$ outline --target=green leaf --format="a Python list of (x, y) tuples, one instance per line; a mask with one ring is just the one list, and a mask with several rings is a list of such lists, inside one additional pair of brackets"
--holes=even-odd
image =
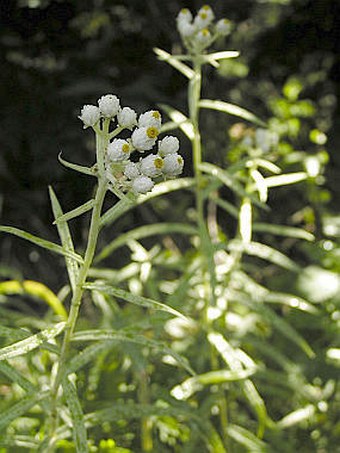
[(65, 222), (77, 217), (87, 212), (92, 209), (95, 203), (95, 199), (92, 199), (80, 206), (56, 218), (53, 224), (57, 224), (61, 222)]
[(303, 311), (313, 314), (318, 314), (319, 310), (313, 305), (302, 298), (294, 295), (285, 293), (275, 292), (269, 291), (264, 297), (263, 301), (269, 303), (278, 303), (289, 306), (289, 307)]
[[(175, 361), (190, 373), (190, 374), (195, 375), (195, 373), (188, 363), (186, 359), (177, 353), (160, 341), (150, 339), (142, 335), (131, 332), (113, 330), (97, 329), (93, 329), (95, 330), (79, 331), (73, 335), (72, 341), (105, 341), (111, 340), (121, 342), (129, 342), (148, 347), (153, 348), (173, 357)], [(70, 367), (73, 367), (72, 363)]]
[(241, 238), (243, 242), (244, 243), (248, 243), (251, 241), (252, 231), (252, 206), (250, 201), (249, 198), (244, 198), (242, 201), (240, 209), (239, 218), (239, 230)]
[[(31, 449), (31, 451), (38, 451), (39, 443), (35, 438), (31, 436), (19, 435), (8, 435), (10, 436), (5, 436), (0, 438), (0, 447), (4, 447), (7, 448), (14, 447)], [(11, 450), (7, 450), (9, 451), (13, 451), (12, 448)]]
[(5, 361), (0, 361), (0, 372), (6, 376), (13, 382), (19, 385), (25, 391), (33, 394), (34, 392), (38, 391), (38, 390), (34, 384), (20, 373), (13, 367), (10, 365)]
[(33, 243), (38, 246), (44, 248), (53, 252), (59, 254), (77, 261), (77, 262), (82, 263), (83, 261), (82, 257), (75, 253), (65, 249), (59, 245), (46, 240), (40, 238), (24, 231), (14, 227), (4, 226), (0, 226), (0, 232), (3, 232), (14, 235)]
[(233, 58), (237, 58), (240, 54), (240, 52), (236, 51), (218, 51), (220, 52), (209, 53), (211, 54), (202, 55), (202, 60), (204, 61), (211, 62)]
[(137, 199), (131, 200), (130, 199), (131, 203), (121, 200), (114, 206), (104, 213), (101, 219), (101, 227), (111, 224), (124, 214), (134, 207), (140, 205), (153, 198), (178, 190), (182, 189), (191, 188), (195, 183), (193, 178), (180, 178), (173, 180), (165, 181), (158, 184), (154, 187), (152, 191), (144, 195), (138, 196)]
[(156, 310), (162, 311), (177, 317), (187, 320), (185, 316), (178, 311), (162, 303), (156, 301), (152, 299), (143, 297), (120, 289), (113, 286), (105, 285), (98, 283), (89, 283), (84, 285), (84, 288), (91, 290), (99, 291), (105, 294), (111, 295), (136, 305)]
[(253, 158), (248, 162), (252, 165), (255, 165), (271, 172), (275, 174), (277, 174), (281, 173), (282, 170), (276, 165), (272, 162), (265, 159), (259, 158)]
[(24, 414), (28, 411), (35, 405), (38, 403), (40, 403), (50, 395), (48, 391), (38, 392), (34, 392), (34, 394), (30, 394), (23, 398), (17, 403), (7, 409), (2, 410), (0, 420), (0, 431), (9, 425), (13, 421)]
[(214, 385), (222, 383), (242, 380), (247, 378), (256, 372), (256, 368), (253, 369), (241, 370), (240, 371), (220, 370), (213, 371), (191, 377), (180, 384), (175, 386), (171, 391), (171, 395), (175, 398), (179, 400), (185, 400), (192, 396), (196, 392), (202, 389), (204, 385)]
[(308, 174), (304, 172), (294, 172), (296, 173), (291, 173), (278, 175), (276, 176), (272, 176), (265, 178), (265, 183), (268, 188), (272, 187), (276, 187), (285, 185), (294, 184), (302, 181), (307, 179), (308, 178)]
[(228, 435), (232, 438), (237, 442), (245, 447), (249, 452), (256, 453), (263, 453), (268, 451), (268, 445), (248, 430), (238, 425), (228, 423), (227, 430)]
[(85, 425), (83, 413), (75, 385), (66, 377), (62, 382), (63, 390), (64, 388), (65, 395), (70, 412), (72, 421), (73, 435), (75, 446), (78, 453), (88, 453), (87, 438), (87, 433)]
[(45, 342), (55, 337), (61, 333), (65, 327), (66, 323), (62, 322), (55, 325), (25, 339), (0, 349), (0, 360), (3, 360), (25, 354), (35, 349), (41, 345)]
[(189, 139), (189, 140), (193, 141), (195, 137), (195, 134), (193, 126), (189, 118), (179, 111), (165, 104), (160, 104), (160, 108), (167, 113), (167, 114), (172, 121), (177, 124), (177, 125), (182, 131)]
[(295, 238), (300, 239), (304, 239), (311, 242), (315, 240), (314, 235), (307, 231), (300, 228), (292, 227), (284, 225), (279, 225), (263, 223), (257, 222), (253, 224), (253, 230), (259, 232), (269, 233), (275, 235)]
[(96, 263), (104, 259), (111, 254), (120, 247), (124, 245), (132, 239), (137, 240), (147, 237), (157, 235), (166, 235), (174, 233), (179, 233), (191, 235), (197, 234), (196, 228), (190, 225), (183, 223), (158, 223), (160, 224), (145, 225), (129, 231), (126, 233), (122, 234), (102, 249), (98, 255), (95, 260)]
[(255, 183), (256, 189), (258, 190), (260, 201), (264, 203), (267, 201), (268, 195), (268, 187), (267, 187), (265, 178), (263, 176), (258, 170), (254, 169), (250, 170), (250, 175), (254, 181)]
[[(80, 352), (74, 356), (72, 358), (67, 365), (65, 371), (65, 375), (73, 373), (84, 366), (91, 361), (98, 357), (102, 351), (108, 351), (114, 346), (114, 342), (112, 340), (104, 341), (99, 342), (97, 337), (93, 339), (97, 342), (87, 347)], [(71, 341), (77, 341), (76, 333)]]
[(170, 65), (176, 69), (186, 77), (190, 80), (194, 77), (195, 73), (191, 68), (180, 61), (167, 52), (163, 50), (158, 48), (153, 49), (159, 60), (167, 62)]
[(225, 170), (213, 164), (206, 162), (204, 162), (198, 166), (204, 172), (210, 174), (218, 179), (229, 188), (242, 198), (250, 198), (253, 203), (259, 207), (267, 211), (269, 210), (268, 206), (262, 203), (256, 198), (247, 192), (245, 190), (235, 177)]
[(295, 262), (282, 253), (271, 247), (261, 243), (255, 242), (251, 242), (247, 244), (239, 240), (236, 239), (229, 242), (226, 246), (227, 249), (231, 251), (240, 251), (252, 256), (255, 256), (273, 263), (293, 272), (299, 272), (300, 268)]
[[(68, 226), (67, 221), (59, 221), (57, 224), (57, 228), (63, 249), (71, 253), (74, 253), (74, 247), (72, 238), (71, 233)], [(79, 268), (76, 260), (69, 258), (65, 260), (69, 278), (73, 293), (75, 290), (76, 284), (78, 277), (79, 272)], [(60, 218), (63, 214), (62, 208), (54, 191), (50, 185), (49, 187), (49, 192), (52, 208), (53, 214), (55, 219)]]
[(235, 116), (239, 117), (245, 120), (261, 126), (266, 128), (266, 123), (261, 120), (256, 116), (252, 113), (247, 110), (233, 104), (218, 100), (203, 99), (199, 103), (200, 107), (219, 111)]
[(61, 153), (59, 153), (58, 158), (59, 161), (66, 167), (81, 173), (84, 174), (92, 176), (96, 176), (96, 172), (94, 168), (93, 167), (91, 168), (84, 166), (83, 166), (76, 164), (71, 163), (61, 158)]
[(288, 428), (297, 424), (305, 420), (310, 420), (313, 416), (315, 414), (316, 410), (315, 406), (311, 404), (310, 404), (302, 408), (298, 409), (290, 413), (277, 422), (277, 427), (281, 429), (283, 429)]

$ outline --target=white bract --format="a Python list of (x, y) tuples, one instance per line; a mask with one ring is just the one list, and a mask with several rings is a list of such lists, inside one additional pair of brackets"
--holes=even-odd
[(125, 160), (129, 158), (131, 150), (129, 143), (125, 140), (121, 139), (115, 139), (108, 145), (107, 150), (107, 155), (109, 160), (113, 162), (117, 162)]
[(79, 117), (84, 124), (84, 128), (91, 127), (92, 127), (99, 121), (100, 117), (100, 112), (99, 108), (93, 105), (84, 105), (81, 110), (81, 113)]
[(137, 123), (137, 115), (135, 111), (129, 107), (125, 107), (119, 111), (117, 117), (118, 123), (120, 127), (129, 129), (131, 130)]
[(100, 112), (105, 118), (112, 118), (116, 116), (120, 108), (120, 102), (117, 96), (110, 94), (108, 94), (103, 96), (98, 100), (98, 104)]
[(160, 156), (164, 156), (170, 154), (176, 153), (179, 149), (179, 141), (177, 137), (171, 136), (167, 136), (158, 142), (158, 151), (160, 155)]

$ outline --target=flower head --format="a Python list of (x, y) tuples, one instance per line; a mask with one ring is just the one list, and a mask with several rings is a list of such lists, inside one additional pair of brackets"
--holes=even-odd
[(156, 177), (161, 175), (164, 164), (162, 157), (159, 156), (154, 154), (151, 154), (146, 157), (140, 160), (140, 170), (143, 175), (151, 177)]
[(107, 155), (109, 160), (113, 162), (116, 162), (123, 161), (129, 158), (131, 150), (131, 148), (129, 144), (126, 140), (120, 139), (115, 139), (108, 145), (107, 150)]
[(151, 178), (147, 176), (142, 175), (135, 178), (132, 183), (132, 190), (137, 194), (139, 193), (144, 194), (150, 191), (151, 191), (154, 186), (154, 182)]
[(102, 96), (98, 101), (98, 104), (100, 112), (104, 117), (108, 118), (112, 118), (117, 115), (118, 112), (120, 108), (120, 102), (117, 96), (110, 94)]
[(164, 157), (166, 155), (176, 153), (179, 149), (179, 141), (177, 137), (171, 136), (167, 136), (158, 142), (158, 151), (159, 155)]
[(204, 5), (198, 12), (194, 20), (194, 25), (198, 31), (209, 26), (214, 19), (214, 14), (212, 8), (208, 5)]
[(84, 105), (81, 110), (81, 113), (79, 117), (84, 124), (84, 128), (91, 127), (92, 127), (99, 121), (100, 117), (100, 112), (99, 108), (93, 105)]
[(230, 33), (231, 29), (231, 21), (225, 18), (218, 20), (215, 26), (216, 32), (221, 35), (223, 36), (227, 36)]
[(131, 136), (132, 145), (136, 149), (141, 152), (152, 149), (156, 142), (157, 138), (159, 132), (157, 128), (152, 126), (147, 127), (140, 127), (134, 130)]
[(133, 162), (129, 161), (126, 165), (124, 170), (124, 174), (128, 179), (133, 180), (139, 176), (141, 175), (139, 167), (139, 165)]
[(161, 126), (161, 122), (162, 120), (160, 112), (156, 110), (150, 110), (140, 115), (138, 122), (138, 126), (141, 127), (154, 127), (159, 130), (160, 130)]
[(123, 128), (126, 128), (131, 130), (137, 123), (137, 115), (135, 111), (129, 107), (125, 107), (119, 111), (117, 117), (119, 126)]
[(184, 164), (184, 161), (181, 155), (180, 155), (176, 153), (172, 154), (169, 154), (164, 157), (163, 162), (164, 163), (162, 171), (165, 176), (171, 176), (169, 177), (177, 176), (182, 173)]

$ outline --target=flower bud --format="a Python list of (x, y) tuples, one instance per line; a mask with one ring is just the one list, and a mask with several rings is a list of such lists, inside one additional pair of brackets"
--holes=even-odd
[(151, 177), (156, 177), (161, 175), (162, 171), (162, 169), (164, 165), (162, 157), (159, 156), (154, 154), (151, 154), (146, 157), (140, 160), (140, 170), (143, 175)]
[(98, 101), (98, 103), (99, 109), (102, 115), (107, 118), (112, 118), (117, 115), (118, 112), (120, 107), (120, 102), (117, 96), (110, 94), (101, 97)]
[(134, 148), (141, 152), (152, 149), (156, 142), (158, 134), (158, 129), (152, 126), (150, 127), (141, 127), (134, 130), (131, 137), (132, 144)]
[(223, 36), (227, 36), (230, 33), (231, 29), (231, 21), (227, 19), (223, 18), (225, 19), (220, 19), (216, 24), (215, 28), (217, 33), (218, 33)]
[(108, 145), (107, 150), (107, 155), (109, 160), (113, 162), (117, 162), (125, 160), (129, 158), (131, 150), (129, 143), (125, 140), (121, 139), (115, 139)]
[(164, 163), (162, 171), (164, 175), (169, 176), (176, 176), (182, 173), (184, 164), (184, 161), (181, 155), (180, 155), (176, 153), (174, 154), (169, 154), (164, 157), (163, 162)]
[(150, 191), (151, 191), (154, 186), (154, 183), (151, 178), (150, 178), (146, 176), (142, 175), (135, 178), (132, 183), (132, 189), (135, 193), (139, 193), (144, 194)]
[(194, 20), (194, 26), (195, 26), (197, 30), (201, 30), (204, 28), (208, 27), (214, 19), (214, 14), (212, 8), (208, 5), (203, 5), (198, 12)]
[(92, 127), (99, 121), (100, 117), (100, 113), (99, 108), (93, 105), (84, 105), (81, 110), (81, 114), (79, 117), (83, 122), (84, 124), (84, 128), (91, 127)]
[(158, 149), (159, 155), (163, 157), (166, 155), (176, 153), (179, 149), (179, 141), (177, 137), (171, 136), (167, 136), (162, 139), (162, 140), (158, 142)]
[(125, 107), (119, 111), (117, 117), (119, 126), (123, 128), (126, 128), (131, 130), (137, 123), (137, 116), (136, 112), (132, 109), (128, 107)]
[(129, 161), (126, 165), (124, 170), (124, 174), (128, 179), (133, 180), (139, 176), (140, 176), (139, 166), (136, 163), (132, 162)]
[(150, 110), (140, 115), (138, 123), (139, 128), (140, 127), (154, 127), (160, 130), (161, 126), (161, 120), (162, 120), (160, 112), (155, 110)]

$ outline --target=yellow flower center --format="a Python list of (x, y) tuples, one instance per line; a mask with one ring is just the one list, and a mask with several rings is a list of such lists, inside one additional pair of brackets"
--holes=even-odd
[(206, 37), (209, 36), (209, 30), (205, 28), (206, 29), (204, 29), (201, 31), (202, 35)]
[(153, 139), (157, 137), (159, 133), (158, 129), (155, 127), (149, 127), (147, 130), (147, 135), (148, 137)]
[(180, 155), (177, 159), (178, 164), (181, 165), (183, 163), (183, 159)]
[(200, 14), (201, 19), (205, 20), (207, 18), (207, 14), (203, 12)]
[(181, 13), (184, 14), (188, 14), (189, 13), (189, 9), (187, 8), (183, 8), (182, 10), (181, 8)]
[(163, 159), (161, 157), (157, 157), (156, 159), (155, 157), (154, 164), (155, 168), (160, 169), (162, 169), (164, 165)]
[(128, 153), (130, 150), (130, 148), (128, 144), (124, 144), (122, 147), (122, 151), (125, 153)]
[(162, 117), (161, 116), (159, 112), (160, 111), (154, 111), (152, 114), (153, 117), (158, 120)]
[(203, 10), (208, 11), (212, 8), (208, 5), (204, 5), (202, 8)]

